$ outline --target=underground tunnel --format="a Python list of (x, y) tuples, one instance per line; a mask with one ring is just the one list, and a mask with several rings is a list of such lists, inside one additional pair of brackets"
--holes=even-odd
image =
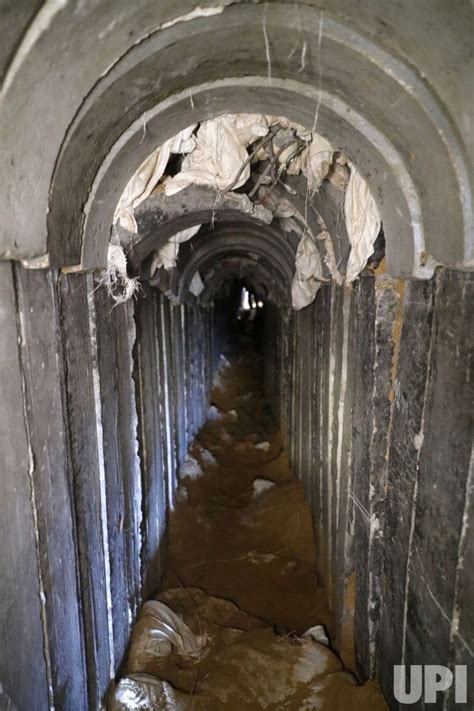
[(472, 219), (472, 8), (468, 0), (255, 2), (101, 2), (62, 0), (1, 1), (0, 206), (1, 452), (0, 710), (325, 709), (471, 709), (473, 704), (473, 389), (474, 243)]

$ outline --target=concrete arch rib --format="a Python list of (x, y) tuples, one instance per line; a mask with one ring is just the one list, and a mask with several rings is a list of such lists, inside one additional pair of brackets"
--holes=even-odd
[(268, 292), (274, 295), (276, 300), (285, 305), (290, 304), (290, 286), (294, 271), (295, 245), (291, 244), (286, 235), (281, 235), (271, 227), (249, 223), (237, 223), (223, 223), (214, 230), (208, 230), (203, 236), (198, 236), (185, 245), (179, 259), (177, 268), (173, 271), (170, 285), (171, 293), (181, 301), (186, 300), (192, 278), (196, 272), (208, 273), (211, 269), (219, 273), (224, 261), (230, 259), (250, 264), (254, 272), (267, 287)]
[(273, 283), (274, 273), (268, 270), (266, 266), (261, 263), (257, 264), (253, 263), (251, 259), (229, 257), (221, 260), (218, 270), (211, 267), (205, 271), (199, 271), (204, 285), (204, 289), (198, 301), (205, 306), (213, 303), (216, 297), (221, 293), (226, 283), (237, 280), (246, 283), (256, 292), (259, 297), (272, 302), (280, 306), (289, 306), (289, 295), (285, 285), (278, 286)]
[[(229, 111), (259, 111), (282, 114), (311, 128), (317, 115), (317, 130), (346, 152), (366, 177), (377, 200), (383, 218), (389, 270), (395, 275), (424, 277), (430, 275), (430, 260), (451, 266), (472, 267), (472, 237), (467, 153), (454, 120), (448, 113), (443, 95), (440, 101), (414, 67), (400, 57), (411, 57), (400, 34), (390, 40), (371, 41), (379, 34), (378, 15), (362, 8), (360, 21), (350, 3), (336, 2), (333, 13), (321, 12), (311, 3), (235, 4), (217, 8), (209, 17), (175, 18), (168, 4), (150, 21), (151, 3), (142, 2), (135, 12), (136, 38), (125, 40), (120, 16), (113, 54), (110, 21), (104, 8), (97, 10), (96, 26), (91, 8), (84, 9), (84, 27), (103, 37), (108, 66), (97, 65), (95, 79), (89, 68), (80, 99), (73, 90), (65, 107), (58, 96), (58, 108), (41, 151), (41, 163), (30, 171), (35, 178), (29, 222), (25, 226), (20, 218), (6, 241), (10, 256), (36, 256), (46, 249), (45, 217), (49, 192), (49, 247), (53, 264), (87, 269), (103, 265), (113, 207), (132, 172), (157, 145), (187, 124)], [(32, 129), (40, 103), (35, 94), (26, 114), (20, 118), (21, 130), (32, 150), (35, 146)], [(7, 90), (11, 98), (33, 68), (30, 59), (17, 68)], [(43, 34), (52, 36), (70, 20), (66, 3)], [(6, 190), (7, 214), (18, 212), (17, 196)], [(16, 163), (13, 172), (18, 173), (25, 159), (7, 152), (6, 159)], [(262, 22), (264, 10), (269, 47), (262, 41)], [(12, 122), (7, 110), (0, 119)], [(441, 88), (435, 77), (430, 83)]]
[(129, 264), (146, 279), (146, 262), (153, 251), (159, 249), (173, 234), (193, 226), (204, 224), (203, 228), (190, 240), (181, 245), (177, 267), (171, 272), (171, 278), (164, 270), (151, 281), (177, 299), (185, 301), (193, 275), (203, 269), (209, 269), (226, 258), (231, 257), (242, 260), (248, 260), (259, 268), (264, 264), (265, 270), (264, 279), (278, 296), (278, 300), (286, 303), (294, 270), (295, 255), (299, 240), (298, 235), (284, 233), (277, 223), (266, 224), (238, 210), (233, 195), (218, 195), (209, 188), (194, 186), (166, 199), (160, 192), (149, 197), (135, 212), (140, 233), (134, 238), (128, 251)]

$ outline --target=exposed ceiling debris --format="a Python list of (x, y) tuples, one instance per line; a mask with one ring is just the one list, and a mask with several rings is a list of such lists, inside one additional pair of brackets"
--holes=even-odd
[(125, 253), (121, 245), (111, 244), (108, 246), (107, 263), (107, 269), (103, 271), (99, 279), (100, 283), (106, 287), (110, 296), (116, 304), (124, 303), (134, 296), (139, 287), (139, 282), (137, 277), (129, 277), (127, 271), (127, 262)]
[[(374, 244), (382, 226), (377, 206), (365, 180), (346, 156), (332, 146), (327, 139), (283, 118), (256, 114), (226, 114), (190, 126), (166, 142), (144, 161), (128, 184), (118, 204), (114, 221), (133, 235), (139, 232), (134, 211), (155, 190), (168, 197), (194, 185), (211, 187), (216, 192), (216, 209), (223, 195), (234, 200), (238, 210), (268, 224), (276, 220), (284, 232), (297, 234), (300, 240), (295, 259), (295, 270), (291, 291), (293, 308), (301, 309), (313, 302), (321, 284), (332, 279), (339, 284), (352, 282), (361, 273), (374, 250)], [(341, 203), (348, 243), (345, 255), (341, 257), (340, 236), (335, 225), (328, 226), (314, 206), (314, 197), (328, 181), (341, 195)], [(158, 269), (172, 271), (177, 265), (180, 245), (194, 237), (202, 226), (195, 225), (176, 234), (155, 251), (151, 266), (151, 276)], [(303, 196), (290, 185), (291, 176), (305, 176), (305, 192)], [(200, 275), (192, 283), (192, 293), (199, 296), (205, 288)], [(171, 161), (173, 155), (180, 158)]]
[(344, 208), (347, 230), (351, 248), (346, 269), (346, 279), (348, 283), (357, 278), (367, 262), (368, 257), (373, 253), (373, 245), (382, 225), (377, 207), (365, 181), (352, 164), (351, 164), (349, 181), (345, 195)]

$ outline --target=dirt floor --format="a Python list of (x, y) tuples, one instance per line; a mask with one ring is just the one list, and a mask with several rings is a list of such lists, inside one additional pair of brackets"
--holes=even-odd
[(324, 591), (315, 572), (315, 549), (310, 511), (301, 486), (292, 474), (280, 435), (263, 392), (263, 380), (259, 357), (248, 349), (245, 355), (234, 355), (230, 362), (223, 358), (215, 380), (208, 420), (193, 443), (181, 470), (176, 506), (170, 517), (168, 555), (162, 590), (155, 600), (145, 603), (134, 631), (124, 677), (113, 691), (109, 706), (112, 711), (139, 709), (182, 709), (198, 711), (281, 709), (333, 711), (376, 711), (387, 708), (374, 683), (360, 687), (330, 647), (332, 624)]

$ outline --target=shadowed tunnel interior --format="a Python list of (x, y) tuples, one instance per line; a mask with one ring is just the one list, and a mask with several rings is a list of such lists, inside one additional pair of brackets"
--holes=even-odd
[[(2, 363), (0, 513), (0, 709), (186, 708), (180, 689), (213, 708), (235, 708), (222, 700), (238, 676), (235, 659), (278, 643), (278, 680), (304, 649), (309, 695), (298, 686), (292, 698), (249, 701), (250, 708), (315, 708), (327, 690), (312, 676), (320, 663), (351, 686), (355, 696), (326, 696), (326, 708), (377, 708), (379, 690), (391, 710), (406, 708), (394, 686), (395, 665), (466, 665), (468, 679), (439, 692), (435, 709), (472, 708), (474, 650), (472, 488), (474, 243), (472, 225), (472, 9), (469, 2), (344, 0), (296, 2), (85, 1), (0, 2), (1, 33), (0, 158), (0, 359)], [(248, 569), (234, 599), (218, 563), (200, 581), (175, 570), (193, 566), (200, 546), (217, 559), (226, 540), (236, 557), (248, 555), (264, 594), (273, 579), (270, 539), (289, 546), (290, 594), (307, 594), (318, 610), (304, 624), (324, 626), (331, 647), (301, 636), (306, 629), (290, 616), (307, 608), (287, 605), (274, 585), (266, 611), (252, 605)], [(143, 673), (132, 641), (146, 627), (142, 616), (167, 604), (182, 635), (158, 650), (170, 666), (151, 667), (155, 701), (112, 701), (116, 684), (130, 673)], [(231, 535), (273, 500), (279, 516), (263, 533), (264, 547)], [(237, 629), (246, 637), (236, 658), (222, 650)], [(250, 671), (239, 692), (257, 695)], [(305, 587), (306, 564), (315, 580), (315, 598)], [(301, 515), (304, 544), (298, 540), (293, 505)], [(217, 668), (227, 670), (228, 686), (212, 675)], [(207, 628), (197, 629), (193, 604)], [(191, 657), (178, 653), (190, 639)], [(421, 697), (410, 708), (425, 709)]]

